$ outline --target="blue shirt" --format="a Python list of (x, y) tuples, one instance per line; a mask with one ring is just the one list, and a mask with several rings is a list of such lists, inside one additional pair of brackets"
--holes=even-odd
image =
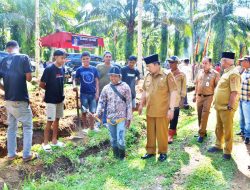
[(56, 64), (51, 64), (46, 67), (42, 76), (41, 81), (42, 82), (46, 83), (45, 90), (45, 97), (44, 101), (47, 103), (56, 104), (63, 102), (65, 96), (64, 95), (64, 68), (60, 68), (55, 65)]
[(80, 92), (83, 94), (87, 94), (94, 95), (96, 92), (96, 78), (99, 78), (99, 74), (96, 68), (92, 66), (87, 67), (85, 67), (82, 66), (77, 69), (75, 78), (79, 80), (80, 80)]
[(31, 64), (28, 56), (23, 54), (9, 54), (8, 56), (3, 59), (0, 63), (0, 78), (3, 78), (5, 94), (5, 100), (12, 101), (24, 101), (28, 102), (29, 98), (26, 81), (26, 73), (32, 73)]
[(133, 100), (136, 96), (135, 86), (136, 84), (136, 79), (139, 80), (140, 78), (140, 72), (136, 69), (131, 69), (130, 67), (126, 66), (121, 69), (122, 77), (122, 81), (127, 83), (129, 86), (131, 90), (132, 98)]

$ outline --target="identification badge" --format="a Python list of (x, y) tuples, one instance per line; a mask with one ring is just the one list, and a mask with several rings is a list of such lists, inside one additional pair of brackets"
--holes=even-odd
[(206, 82), (206, 86), (208, 87), (209, 86), (209, 82)]

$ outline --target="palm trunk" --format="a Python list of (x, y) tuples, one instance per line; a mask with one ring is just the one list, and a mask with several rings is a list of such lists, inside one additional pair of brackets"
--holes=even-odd
[(219, 62), (221, 57), (221, 53), (224, 51), (226, 36), (226, 28), (225, 24), (227, 24), (223, 21), (219, 21), (218, 23), (218, 27), (215, 33), (215, 38), (213, 44), (213, 58), (215, 63)]
[(39, 0), (36, 0), (35, 5), (35, 53), (36, 69), (36, 76), (37, 80), (39, 76), (39, 72), (40, 58), (40, 42), (39, 44), (40, 36), (39, 19)]
[[(162, 22), (161, 31), (161, 41), (160, 54), (160, 58), (161, 62), (165, 62), (167, 56), (168, 50), (168, 26), (164, 23)], [(166, 19), (166, 15), (164, 15), (163, 20), (164, 21)]]
[(180, 46), (181, 48), (180, 44), (181, 46), (180, 36), (180, 32), (176, 29), (175, 30), (174, 46), (174, 55), (179, 56), (180, 54)]
[(141, 73), (143, 74), (144, 73), (143, 70), (142, 53), (143, 44), (142, 43), (142, 18), (143, 4), (143, 0), (139, 0), (138, 3), (138, 37), (137, 48), (138, 58), (137, 65), (140, 72)]
[(193, 0), (190, 0), (190, 19), (191, 33), (192, 33), (191, 38), (191, 63), (193, 63), (195, 59), (194, 52), (194, 31), (193, 16)]
[(126, 59), (131, 55), (132, 55), (134, 49), (133, 45), (134, 33), (134, 23), (130, 23), (132, 22), (128, 23), (127, 28), (126, 40), (125, 47), (125, 59)]

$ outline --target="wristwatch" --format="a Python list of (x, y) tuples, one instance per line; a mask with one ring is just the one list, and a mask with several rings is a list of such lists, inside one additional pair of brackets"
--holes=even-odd
[(229, 105), (227, 105), (227, 110), (232, 110), (232, 107)]

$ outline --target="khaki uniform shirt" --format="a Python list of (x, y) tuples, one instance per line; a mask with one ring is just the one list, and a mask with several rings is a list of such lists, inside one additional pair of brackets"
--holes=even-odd
[(173, 75), (170, 71), (166, 71), (160, 70), (160, 72), (155, 76), (148, 73), (145, 78), (143, 86), (143, 90), (146, 91), (146, 100), (147, 116), (152, 117), (162, 117), (166, 116), (167, 113), (169, 108), (170, 98), (170, 93), (177, 90), (177, 86)]
[(186, 83), (186, 78), (185, 74), (178, 69), (176, 71), (172, 72), (174, 76), (177, 86), (177, 95), (176, 100), (175, 107), (179, 107), (181, 99), (185, 97), (187, 92)]
[[(235, 68), (235, 66), (232, 66), (225, 70), (224, 69), (224, 73), (218, 83), (217, 87), (215, 91), (214, 100), (215, 109), (218, 110), (227, 110), (227, 106), (229, 102), (231, 92), (235, 91), (239, 93), (240, 93), (241, 89), (241, 77), (239, 72), (238, 69)], [(231, 105), (234, 111), (235, 110), (237, 109), (239, 100), (239, 95), (234, 105)]]
[(216, 83), (220, 76), (220, 75), (216, 70), (212, 69), (209, 70), (208, 73), (204, 72), (203, 68), (202, 70), (200, 70), (198, 74), (195, 82), (196, 84), (197, 89), (196, 90), (197, 95), (212, 95), (214, 94), (214, 90), (217, 84)]

